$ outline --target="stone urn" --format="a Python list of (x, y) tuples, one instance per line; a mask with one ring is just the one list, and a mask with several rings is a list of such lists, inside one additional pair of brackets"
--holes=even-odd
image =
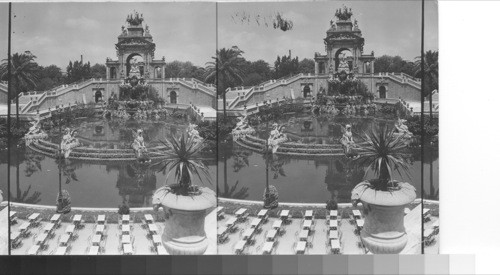
[(353, 190), (352, 193), (353, 204), (362, 203), (365, 220), (363, 228), (360, 233), (362, 241), (366, 248), (371, 252), (375, 254), (398, 254), (405, 248), (408, 238), (404, 225), (404, 207), (416, 200), (416, 193), (415, 189), (411, 184), (403, 182), (399, 182), (395, 184), (396, 187), (389, 191), (382, 191), (373, 189), (368, 181), (360, 182)]
[(172, 255), (203, 255), (208, 246), (208, 241), (205, 230), (205, 219), (212, 209), (216, 207), (216, 193), (207, 187), (199, 187), (199, 194), (189, 196), (179, 195), (170, 192), (166, 193), (157, 191), (153, 196), (153, 204), (162, 207), (165, 213), (165, 227), (162, 237), (162, 241), (168, 253)]

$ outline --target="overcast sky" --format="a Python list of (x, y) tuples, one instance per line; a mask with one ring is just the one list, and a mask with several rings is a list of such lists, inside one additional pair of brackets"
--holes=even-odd
[[(236, 45), (245, 52), (245, 57), (250, 60), (263, 59), (271, 63), (275, 60), (277, 55), (287, 54), (290, 48), (292, 55), (301, 58), (313, 58), (315, 52), (325, 53), (325, 48), (323, 42), (330, 24), (330, 20), (334, 19), (335, 10), (341, 8), (343, 4), (351, 8), (365, 39), (364, 52), (369, 53), (373, 50), (376, 56), (386, 55), (400, 55), (405, 59), (412, 60), (420, 54), (421, 20), (421, 1), (380, 1), (325, 1), (290, 3), (221, 3), (218, 7), (218, 48), (229, 47)], [(426, 32), (425, 47), (434, 50), (438, 50), (438, 34), (437, 1), (427, 1), (426, 6)], [(257, 15), (268, 18), (278, 12), (294, 22), (293, 30), (284, 32), (270, 27), (259, 26), (255, 21), (241, 23), (242, 14), (250, 15), (254, 19)]]
[[(155, 58), (160, 60), (164, 55), (167, 61), (179, 60), (184, 61), (190, 61), (197, 65), (202, 66), (215, 54), (216, 40), (216, 20), (214, 3), (135, 3), (13, 3), (12, 42), (12, 52), (18, 52), (28, 50), (32, 51), (37, 57), (37, 62), (42, 65), (56, 64), (64, 69), (70, 60), (79, 60), (82, 53), (85, 60), (93, 63), (105, 63), (106, 56), (116, 59), (115, 45), (122, 25), (126, 25), (126, 17), (135, 10), (144, 16), (144, 23), (149, 25), (150, 32), (156, 45)], [(6, 36), (6, 32), (2, 29), (2, 40)], [(5, 3), (0, 9), (4, 12)]]
[[(216, 44), (216, 29), (218, 25), (218, 44), (219, 48), (237, 45), (245, 52), (244, 56), (249, 60), (263, 59), (272, 64), (277, 56), (285, 54), (292, 49), (292, 55), (301, 58), (313, 58), (315, 52), (324, 53), (323, 39), (329, 26), (329, 21), (333, 19), (335, 10), (345, 4), (352, 9), (365, 39), (365, 54), (375, 50), (375, 55), (399, 55), (409, 60), (420, 54), (420, 26), (421, 20), (420, 1), (338, 1), (318, 2), (256, 3), (218, 3), (218, 21), (216, 26), (216, 5), (212, 3), (21, 3), (13, 3), (12, 48), (14, 53), (29, 50), (38, 57), (37, 62), (42, 65), (56, 64), (64, 69), (70, 60), (78, 60), (83, 53), (84, 60), (93, 63), (104, 63), (107, 56), (116, 59), (115, 43), (128, 14), (135, 10), (144, 15), (145, 23), (149, 25), (156, 47), (155, 57), (159, 59), (164, 55), (168, 63), (173, 60), (190, 61), (199, 66), (203, 66), (214, 55)], [(437, 3), (429, 0), (426, 4), (426, 49), (438, 50), (438, 32)], [(252, 20), (248, 23), (241, 23), (242, 13), (250, 16), (270, 19), (277, 11), (293, 21), (294, 29), (285, 32), (261, 25)], [(6, 57), (7, 47), (7, 3), (0, 3), (0, 54)]]

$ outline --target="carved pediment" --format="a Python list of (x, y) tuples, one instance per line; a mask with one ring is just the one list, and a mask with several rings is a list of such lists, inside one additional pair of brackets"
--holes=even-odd
[(135, 38), (128, 38), (130, 39), (125, 39), (121, 41), (116, 44), (117, 47), (132, 46), (152, 46), (156, 45), (152, 42), (145, 40), (147, 39)]
[(327, 40), (365, 40), (361, 37), (360, 37), (357, 35), (347, 32), (341, 32), (337, 33), (334, 33), (330, 35), (325, 39)]

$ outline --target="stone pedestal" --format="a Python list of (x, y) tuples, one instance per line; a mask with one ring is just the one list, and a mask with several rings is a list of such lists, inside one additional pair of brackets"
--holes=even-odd
[(415, 188), (411, 185), (407, 183), (399, 183), (401, 190), (391, 191), (379, 191), (368, 188), (361, 191), (363, 183), (353, 188), (353, 193), (357, 192), (362, 203), (365, 220), (361, 235), (362, 242), (369, 251), (375, 254), (398, 254), (405, 248), (408, 238), (404, 225), (404, 208), (409, 204), (415, 200), (416, 196)]
[(208, 246), (208, 242), (205, 230), (205, 218), (210, 211), (216, 206), (216, 197), (215, 192), (207, 188), (200, 188), (202, 194), (194, 196), (180, 196), (172, 194), (167, 194), (161, 201), (166, 216), (165, 227), (162, 237), (162, 241), (168, 253), (172, 255), (199, 255), (204, 254)]

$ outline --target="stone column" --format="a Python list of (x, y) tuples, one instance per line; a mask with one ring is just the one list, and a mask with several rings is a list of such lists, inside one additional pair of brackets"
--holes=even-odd
[(107, 65), (106, 67), (106, 79), (109, 80), (110, 78), (110, 69)]
[(166, 74), (165, 69), (165, 65), (163, 65), (162, 68), (161, 73), (162, 71), (162, 78), (164, 81), (165, 77), (165, 72)]
[(372, 59), (371, 64), (371, 74), (374, 74), (374, 62)]
[(319, 65), (317, 61), (315, 61), (315, 75), (318, 75), (319, 73)]

